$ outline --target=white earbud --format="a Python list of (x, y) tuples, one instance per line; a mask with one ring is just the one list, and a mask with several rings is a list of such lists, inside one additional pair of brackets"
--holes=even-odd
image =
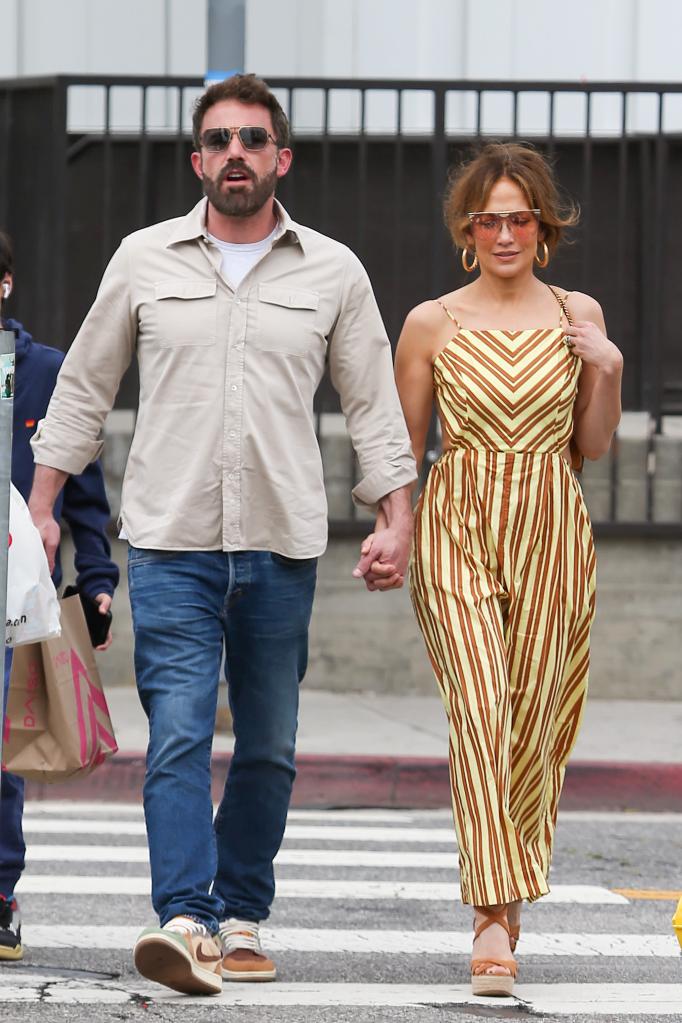
[(4, 282), (2, 286), (2, 293), (5, 300), (9, 298), (11, 294), (12, 290), (11, 286), (8, 282)]

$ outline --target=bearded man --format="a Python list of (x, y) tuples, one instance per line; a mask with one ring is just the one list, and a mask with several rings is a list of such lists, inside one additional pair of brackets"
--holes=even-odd
[[(252, 75), (238, 75), (210, 87), (197, 101), (193, 117), (193, 166), (206, 196), (187, 216), (143, 229), (124, 239), (104, 275), (98, 295), (64, 362), (51, 404), (32, 442), (37, 469), (29, 506), (51, 559), (60, 535), (51, 508), (68, 474), (79, 474), (100, 452), (102, 426), (128, 364), (136, 354), (140, 378), (139, 413), (124, 480), (120, 526), (129, 544), (129, 586), (135, 638), (135, 677), (150, 729), (144, 796), (154, 904), (161, 925), (142, 932), (135, 946), (135, 963), (143, 975), (184, 993), (219, 993), (223, 980), (274, 980), (276, 967), (260, 946), (259, 923), (267, 918), (275, 892), (273, 862), (283, 838), (293, 779), (299, 684), (304, 676), (317, 562), (327, 543), (327, 518), (321, 459), (316, 438), (313, 397), (328, 362), (362, 472), (352, 494), (357, 503), (377, 510), (376, 530), (364, 541), (353, 574), (374, 591), (403, 585), (412, 528), (409, 489), (417, 473), (393, 379), (390, 347), (365, 270), (346, 246), (293, 222), (273, 194), (292, 163), (287, 118), (266, 84)], [(210, 761), (220, 670), (224, 651), (236, 743), (223, 798), (213, 821)]]

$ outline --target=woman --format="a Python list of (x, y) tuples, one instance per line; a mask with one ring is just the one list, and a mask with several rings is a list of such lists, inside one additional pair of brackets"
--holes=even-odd
[(548, 162), (530, 146), (492, 143), (453, 177), (445, 202), (446, 221), (467, 272), (480, 271), (472, 283), (410, 311), (395, 355), (397, 382), (417, 461), (423, 458), (434, 397), (442, 428), (444, 451), (430, 473), (418, 506), (411, 581), (413, 603), (450, 722), (450, 780), (459, 846), (462, 901), (475, 905), (472, 981), (474, 994), (505, 995), (511, 992), (517, 968), (512, 954), (519, 936), (521, 903), (546, 894), (557, 808), (566, 763), (575, 740), (586, 695), (589, 633), (594, 611), (595, 558), (588, 515), (570, 465), (605, 454), (620, 418), (621, 353), (607, 337), (600, 305), (590, 296), (545, 285), (534, 275), (535, 266), (546, 266), (565, 228), (577, 221), (574, 209), (562, 210)]

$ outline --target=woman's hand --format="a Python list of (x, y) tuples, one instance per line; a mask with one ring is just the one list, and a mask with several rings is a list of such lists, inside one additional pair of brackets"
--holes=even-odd
[(566, 343), (570, 350), (585, 363), (595, 367), (599, 372), (610, 373), (620, 372), (623, 365), (623, 357), (618, 348), (608, 339), (603, 331), (594, 322), (587, 320), (578, 320), (567, 328)]
[(582, 363), (574, 412), (574, 439), (580, 452), (587, 458), (593, 460), (600, 457), (608, 451), (621, 414), (621, 403), (620, 394), (623, 358), (618, 348), (608, 339), (602, 311), (598, 303), (591, 297), (580, 293), (573, 293), (570, 298), (576, 321), (566, 329), (567, 345)]

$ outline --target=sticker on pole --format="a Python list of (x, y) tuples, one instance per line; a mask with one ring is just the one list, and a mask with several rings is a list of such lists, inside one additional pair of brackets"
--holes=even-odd
[(0, 355), (0, 399), (4, 400), (13, 399), (14, 395), (15, 363), (15, 355), (12, 353)]

